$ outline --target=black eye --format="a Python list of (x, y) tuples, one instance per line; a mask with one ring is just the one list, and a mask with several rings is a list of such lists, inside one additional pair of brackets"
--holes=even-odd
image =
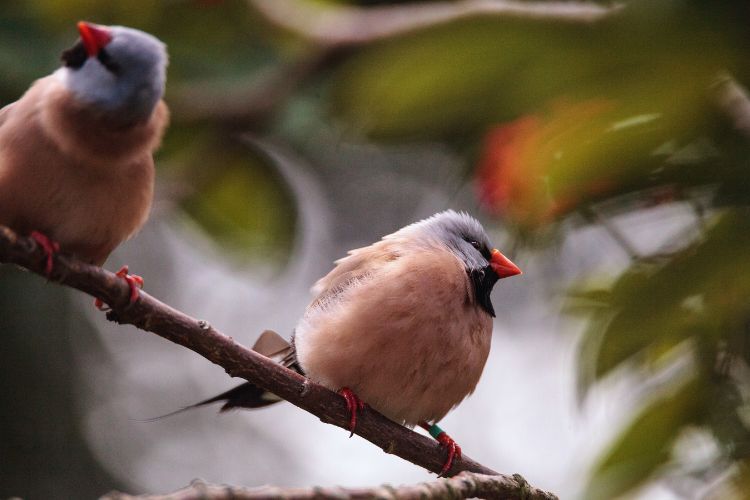
[(97, 55), (97, 58), (107, 70), (114, 74), (118, 74), (120, 70), (120, 66), (115, 62), (112, 59), (105, 49), (101, 49)]
[(481, 244), (477, 241), (468, 236), (463, 236), (463, 240), (468, 243), (476, 249), (481, 251)]
[(80, 41), (70, 49), (64, 51), (61, 55), (61, 58), (65, 66), (75, 69), (81, 68), (88, 58), (88, 56), (83, 43)]
[(491, 258), (491, 254), (487, 246), (469, 237), (464, 237), (463, 239), (479, 252), (483, 257), (489, 261)]

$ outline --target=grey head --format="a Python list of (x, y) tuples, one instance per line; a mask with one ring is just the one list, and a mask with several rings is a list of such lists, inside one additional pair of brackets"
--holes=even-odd
[(106, 27), (80, 21), (78, 27), (81, 37), (77, 43), (62, 54), (64, 66), (56, 73), (80, 101), (94, 105), (122, 126), (127, 126), (148, 120), (164, 92), (168, 59), (165, 45), (152, 35), (135, 29), (119, 26)]
[(491, 246), (488, 235), (480, 222), (468, 214), (451, 210), (446, 210), (426, 219), (406, 227), (402, 231), (413, 232), (420, 232), (419, 237), (431, 243), (445, 246), (460, 259), (473, 286), (476, 304), (494, 317), (495, 313), (490, 297), (491, 292), (495, 284), (499, 279), (522, 273), (512, 262)]

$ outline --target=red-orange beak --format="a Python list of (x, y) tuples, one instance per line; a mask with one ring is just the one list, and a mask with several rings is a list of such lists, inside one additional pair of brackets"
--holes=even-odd
[(491, 258), (490, 265), (494, 272), (498, 275), (499, 279), (510, 277), (516, 275), (522, 274), (522, 271), (511, 261), (506, 257), (497, 249), (493, 249), (491, 252)]
[(107, 27), (81, 21), (77, 25), (79, 32), (81, 38), (87, 53), (91, 57), (96, 56), (112, 39), (111, 31)]

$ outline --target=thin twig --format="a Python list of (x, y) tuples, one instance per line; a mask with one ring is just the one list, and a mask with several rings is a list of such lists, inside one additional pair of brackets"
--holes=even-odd
[(746, 136), (750, 138), (750, 96), (747, 90), (729, 74), (721, 74), (714, 86), (719, 107), (730, 119), (734, 125), (734, 127)]
[(439, 479), (432, 482), (396, 487), (386, 485), (370, 488), (320, 487), (298, 488), (285, 488), (274, 486), (266, 486), (251, 488), (212, 484), (197, 480), (193, 481), (190, 486), (165, 495), (151, 495), (133, 496), (118, 492), (111, 492), (99, 500), (248, 500), (267, 499), (308, 500), (332, 498), (339, 500), (365, 500), (369, 499), (390, 500), (417, 500), (475, 498), (505, 499), (514, 498), (545, 498), (534, 496), (534, 491), (521, 475), (514, 475), (509, 482), (505, 477), (464, 472), (450, 479)]
[(586, 2), (553, 1), (483, 0), (437, 1), (414, 4), (374, 7), (336, 6), (316, 4), (306, 0), (248, 0), (251, 6), (272, 23), (324, 46), (350, 46), (364, 44), (429, 26), (478, 15), (580, 23), (592, 23), (605, 18), (621, 10), (622, 5), (604, 6)]
[(642, 256), (640, 254), (630, 242), (614, 225), (609, 218), (601, 214), (593, 207), (585, 205), (578, 209), (585, 219), (592, 223), (598, 223), (609, 235), (627, 255), (632, 262), (641, 260)]
[[(325, 388), (241, 345), (211, 326), (208, 322), (190, 317), (143, 292), (134, 304), (129, 305), (129, 288), (125, 282), (112, 273), (64, 254), (54, 256), (53, 271), (49, 279), (100, 298), (112, 308), (106, 318), (121, 324), (130, 324), (188, 348), (225, 369), (229, 375), (245, 379), (319, 417), (321, 421), (347, 429), (349, 425), (349, 416), (344, 399)], [(434, 441), (389, 420), (369, 407), (360, 414), (355, 433), (381, 448), (387, 453), (391, 453), (433, 472), (439, 472), (445, 459), (445, 451)], [(8, 228), (0, 225), (0, 262), (15, 264), (44, 276), (45, 260), (43, 251), (32, 238), (21, 237)], [(449, 475), (467, 471), (498, 475), (495, 471), (476, 462), (465, 456), (455, 461)], [(525, 498), (554, 498), (547, 493), (531, 488), (534, 495)], [(499, 476), (510, 482), (514, 481), (511, 476)]]
[(199, 81), (170, 87), (168, 99), (173, 120), (183, 123), (191, 123), (205, 121), (216, 121), (234, 129), (255, 130), (262, 128), (292, 93), (329, 65), (334, 64), (345, 51), (330, 47), (322, 47), (306, 52), (287, 62), (283, 62), (261, 74), (253, 76), (252, 81), (241, 80), (230, 86), (214, 82)]

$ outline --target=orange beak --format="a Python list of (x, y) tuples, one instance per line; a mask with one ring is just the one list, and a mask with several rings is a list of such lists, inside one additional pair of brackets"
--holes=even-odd
[(490, 265), (494, 272), (498, 275), (499, 279), (510, 277), (516, 275), (522, 274), (522, 271), (511, 261), (506, 257), (497, 249), (493, 249), (491, 252), (491, 258)]
[(87, 53), (89, 57), (96, 56), (112, 39), (111, 31), (107, 27), (81, 21), (77, 25), (79, 32), (81, 38)]

